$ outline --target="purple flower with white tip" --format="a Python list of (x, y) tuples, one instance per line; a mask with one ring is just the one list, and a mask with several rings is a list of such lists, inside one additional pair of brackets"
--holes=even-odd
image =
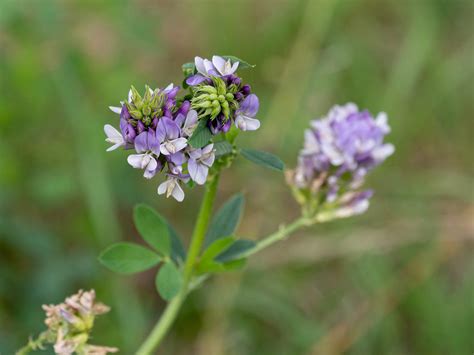
[(157, 137), (161, 143), (160, 148), (161, 153), (165, 155), (171, 155), (176, 153), (184, 149), (187, 145), (187, 139), (183, 137), (180, 137), (181, 133), (179, 125), (174, 121), (164, 116), (158, 123), (156, 134)]
[(194, 110), (189, 110), (186, 115), (179, 113), (175, 119), (174, 121), (178, 126), (182, 126), (181, 131), (182, 135), (186, 137), (190, 137), (196, 128), (198, 124), (198, 116), (196, 111)]
[(201, 149), (194, 149), (188, 152), (189, 156), (188, 164), (188, 168), (189, 174), (192, 180), (196, 182), (197, 184), (202, 185), (206, 182), (209, 170), (209, 168), (213, 165), (215, 158), (215, 152), (213, 144), (209, 144)]
[(214, 55), (211, 60), (206, 59), (196, 56), (194, 62), (197, 73), (191, 76), (186, 79), (186, 83), (191, 86), (197, 85), (209, 80), (207, 79), (212, 76), (218, 77), (225, 76), (229, 76), (233, 74), (237, 71), (239, 65), (238, 61), (232, 63), (230, 59), (226, 59), (220, 56)]
[(128, 156), (127, 160), (130, 165), (135, 168), (145, 170), (144, 175), (145, 178), (150, 179), (154, 176), (161, 166), (161, 163), (158, 162), (156, 158), (158, 158), (160, 154), (160, 142), (158, 138), (153, 130), (149, 130), (138, 135), (135, 140), (135, 150), (140, 154), (133, 154)]
[(260, 126), (260, 121), (254, 118), (258, 112), (259, 106), (259, 101), (257, 96), (253, 94), (249, 94), (241, 104), (239, 109), (236, 112), (235, 124), (240, 130), (245, 131), (250, 131), (257, 130)]

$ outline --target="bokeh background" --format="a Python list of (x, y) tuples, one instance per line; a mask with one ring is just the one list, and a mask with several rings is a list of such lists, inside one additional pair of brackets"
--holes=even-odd
[[(474, 2), (466, 0), (250, 0), (102, 1), (0, 0), (0, 354), (9, 355), (31, 335), (43, 329), (41, 304), (57, 302), (80, 288), (96, 288), (99, 299), (112, 306), (112, 312), (97, 321), (94, 343), (119, 346), (124, 354), (132, 354), (164, 307), (153, 287), (153, 271), (134, 277), (117, 277), (97, 263), (98, 252), (115, 240), (139, 241), (130, 216), (134, 203), (147, 202), (172, 221), (183, 237), (190, 235), (202, 189), (187, 190), (187, 199), (181, 204), (156, 196), (157, 181), (147, 181), (127, 165), (125, 152), (106, 153), (102, 125), (119, 121), (107, 108), (125, 97), (131, 84), (141, 89), (145, 83), (160, 87), (182, 80), (180, 65), (198, 55), (233, 54), (257, 65), (256, 69), (240, 72), (260, 97), (262, 129), (238, 139), (242, 146), (271, 151), (281, 156), (289, 167), (293, 166), (309, 119), (322, 116), (333, 104), (351, 101), (374, 112), (387, 111), (393, 130), (388, 140), (397, 146), (396, 154), (373, 173), (367, 184), (377, 190), (370, 209), (364, 216), (311, 228), (265, 252), (250, 262), (244, 271), (216, 277), (191, 296), (159, 354), (472, 354), (474, 350), (474, 257), (473, 150), (474, 77), (473, 26)], [(281, 175), (239, 160), (223, 176), (217, 204), (242, 189), (246, 196), (246, 210), (238, 235), (258, 239), (299, 214)]]

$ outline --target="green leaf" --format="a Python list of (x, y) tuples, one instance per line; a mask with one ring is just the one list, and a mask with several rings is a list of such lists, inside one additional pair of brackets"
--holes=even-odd
[(170, 261), (165, 263), (160, 269), (157, 274), (155, 280), (155, 284), (158, 291), (162, 298), (167, 301), (171, 300), (179, 291), (182, 286), (183, 280), (181, 272), (178, 270), (173, 262)]
[(207, 128), (207, 124), (206, 120), (200, 120), (198, 125), (189, 139), (188, 142), (192, 147), (197, 148), (201, 148), (207, 144), (210, 140), (212, 138), (212, 134), (208, 127)]
[(276, 156), (270, 153), (262, 151), (251, 149), (241, 149), (241, 153), (243, 157), (256, 164), (261, 165), (268, 168), (279, 171), (284, 171), (284, 163)]
[(186, 257), (186, 252), (180, 237), (172, 226), (168, 222), (169, 236), (170, 234), (171, 244), (171, 257), (177, 264), (181, 264), (185, 261)]
[(165, 219), (158, 214), (155, 210), (148, 206), (143, 204), (138, 204), (134, 210), (134, 221), (137, 229), (144, 240), (151, 246), (164, 255), (169, 256), (171, 249), (171, 245), (168, 224)]
[(206, 249), (201, 257), (201, 262), (204, 262), (211, 261), (217, 256), (226, 250), (235, 242), (235, 238), (231, 236), (227, 237), (226, 237), (216, 240)]
[(215, 153), (216, 157), (219, 157), (228, 154), (232, 152), (233, 148), (232, 144), (231, 144), (227, 141), (220, 141), (215, 143), (214, 144)]
[(193, 75), (195, 72), (195, 65), (193, 62), (189, 62), (182, 65), (182, 70), (185, 77), (187, 77)]
[(242, 259), (234, 260), (229, 262), (223, 263), (224, 271), (230, 271), (242, 269), (245, 265), (247, 261), (248, 260), (244, 258)]
[(112, 245), (103, 251), (99, 257), (101, 263), (112, 271), (124, 274), (128, 274), (140, 272), (148, 269), (156, 265), (162, 260), (160, 256), (154, 252), (144, 247), (137, 244), (125, 242), (121, 242)]
[(224, 263), (213, 261), (207, 261), (206, 263), (202, 263), (198, 264), (196, 268), (196, 272), (201, 275), (207, 273), (217, 273), (236, 270), (244, 267), (247, 259), (239, 259), (228, 262)]
[(254, 65), (249, 63), (237, 57), (233, 56), (225, 55), (226, 56), (221, 56), (226, 59), (230, 59), (232, 63), (233, 63), (237, 61), (239, 62), (239, 68), (241, 69), (252, 68), (256, 66)]
[(226, 262), (238, 259), (246, 252), (251, 249), (255, 247), (256, 243), (251, 240), (241, 239), (235, 241), (232, 245), (216, 257), (215, 260), (219, 262)]
[(220, 238), (226, 237), (233, 234), (239, 222), (241, 216), (244, 200), (243, 195), (239, 193), (233, 197), (222, 206), (214, 217), (209, 228), (205, 241), (204, 246), (205, 248), (211, 244), (216, 240)]

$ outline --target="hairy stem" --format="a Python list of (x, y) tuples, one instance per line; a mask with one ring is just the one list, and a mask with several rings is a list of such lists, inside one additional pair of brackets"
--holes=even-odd
[(168, 331), (170, 327), (176, 318), (179, 311), (189, 291), (190, 283), (192, 279), (195, 264), (201, 250), (204, 240), (212, 212), (213, 203), (217, 192), (219, 174), (215, 174), (208, 183), (194, 229), (184, 268), (184, 281), (180, 291), (169, 303), (161, 316), (149, 335), (137, 352), (137, 355), (151, 355), (160, 343)]

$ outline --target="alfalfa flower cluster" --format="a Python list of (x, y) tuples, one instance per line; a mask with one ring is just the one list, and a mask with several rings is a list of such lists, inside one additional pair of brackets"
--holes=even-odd
[(108, 151), (121, 147), (128, 150), (135, 150), (126, 160), (134, 168), (143, 170), (143, 176), (149, 180), (157, 175), (165, 175), (165, 180), (158, 185), (157, 192), (180, 201), (184, 199), (183, 185), (194, 183), (200, 185), (205, 184), (211, 168), (216, 160), (214, 141), (216, 136), (224, 136), (234, 127), (240, 131), (252, 131), (260, 128), (260, 122), (256, 117), (259, 107), (259, 101), (257, 96), (251, 92), (251, 87), (236, 73), (240, 66), (251, 66), (232, 57), (213, 56), (211, 60), (196, 57), (194, 63), (189, 63), (183, 66), (185, 77), (184, 84), (189, 89), (186, 95), (179, 97), (180, 87), (171, 84), (165, 88), (153, 89), (147, 86), (142, 96), (133, 86), (126, 100), (118, 107), (109, 108), (120, 116), (119, 130), (108, 124), (104, 128), (107, 137), (106, 141), (112, 144)]

